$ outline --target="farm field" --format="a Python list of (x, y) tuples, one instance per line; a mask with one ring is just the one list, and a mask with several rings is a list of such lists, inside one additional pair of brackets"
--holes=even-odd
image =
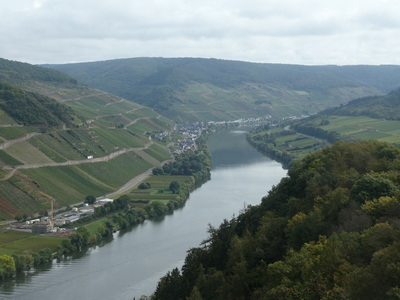
[(16, 139), (21, 137), (29, 133), (33, 132), (37, 132), (40, 130), (36, 127), (28, 126), (21, 127), (15, 126), (11, 127), (0, 127), (0, 136), (8, 140)]
[(35, 169), (30, 169), (22, 170), (23, 173), (33, 179), (39, 184), (41, 190), (55, 198), (56, 200), (55, 206), (58, 207), (70, 205), (84, 201), (85, 197), (88, 195), (100, 196), (113, 190), (111, 187), (104, 186), (102, 182), (95, 181), (90, 178), (78, 168), (75, 166), (66, 166), (64, 167), (47, 167)]
[(159, 161), (161, 162), (162, 161), (167, 160), (171, 158), (171, 155), (167, 147), (159, 144), (157, 143), (153, 143), (149, 148), (144, 150), (144, 152), (150, 155), (155, 158)]
[(15, 215), (21, 215), (25, 213), (30, 214), (31, 211), (38, 211), (43, 209), (42, 203), (29, 195), (17, 187), (17, 185), (12, 183), (8, 181), (0, 181), (0, 199), (7, 200), (7, 201), (1, 201), (2, 211), (8, 214), (12, 216)]
[(44, 248), (48, 248), (54, 251), (58, 248), (56, 247), (61, 244), (61, 242), (64, 238), (50, 236), (46, 236), (38, 235), (30, 233), (11, 230), (6, 230), (8, 231), (0, 232), (0, 255), (8, 255), (37, 252)]
[(345, 136), (352, 137), (359, 140), (370, 139), (376, 139), (381, 141), (400, 144), (400, 122), (398, 121), (375, 119), (364, 116), (334, 116), (329, 118), (329, 125), (319, 126), (326, 131), (335, 131)]
[(326, 145), (326, 144), (313, 138), (309, 137), (299, 134), (292, 134), (290, 135), (280, 136), (275, 139), (276, 148), (282, 151), (287, 151), (300, 158), (305, 156), (321, 148)]
[[(55, 81), (25, 81), (21, 88), (52, 98), (74, 110), (70, 116), (74, 122), (54, 123), (60, 125), (48, 125), (53, 123), (26, 123), (30, 126), (23, 126), (11, 117), (6, 110), (0, 110), (0, 145), (4, 145), (0, 151), (0, 220), (9, 220), (19, 215), (26, 214), (30, 216), (49, 209), (49, 204), (40, 192), (50, 195), (56, 199), (56, 208), (82, 202), (87, 195), (102, 196), (115, 191), (136, 176), (145, 172), (162, 161), (170, 159), (170, 155), (166, 146), (171, 140), (167, 139), (164, 144), (155, 140), (150, 144), (151, 137), (158, 133), (171, 130), (175, 123), (152, 109), (111, 94), (78, 83), (74, 84)], [(56, 166), (58, 162), (64, 166)], [(109, 156), (114, 158), (109, 161)], [(33, 135), (28, 133), (38, 133)]]
[(152, 201), (162, 201), (169, 202), (167, 201), (178, 199), (178, 195), (173, 193), (169, 190), (169, 186), (172, 181), (176, 181), (182, 186), (185, 182), (194, 180), (191, 176), (179, 176), (157, 175), (159, 176), (152, 175), (142, 182), (150, 183), (151, 189), (138, 189), (137, 187), (129, 193), (129, 198), (134, 202), (145, 203), (149, 203)]

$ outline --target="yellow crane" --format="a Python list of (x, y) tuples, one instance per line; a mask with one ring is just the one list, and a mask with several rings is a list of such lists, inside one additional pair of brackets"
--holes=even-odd
[(54, 209), (54, 203), (55, 199), (49, 195), (44, 193), (40, 191), (38, 192), (43, 195), (49, 199), (50, 199), (51, 206), (50, 215), (50, 225), (53, 229), (54, 225), (54, 215), (53, 217)]

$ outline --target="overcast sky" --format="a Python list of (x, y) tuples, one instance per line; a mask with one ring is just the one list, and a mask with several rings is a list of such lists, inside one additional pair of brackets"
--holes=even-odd
[(400, 0), (209, 0), (0, 0), (0, 57), (34, 64), (45, 63), (67, 63), (137, 57), (193, 57), (216, 58), (257, 62), (303, 64), (307, 65), (326, 64), (400, 64)]

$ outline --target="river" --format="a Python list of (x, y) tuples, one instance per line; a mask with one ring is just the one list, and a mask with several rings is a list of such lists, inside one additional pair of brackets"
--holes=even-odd
[(198, 245), (206, 238), (209, 224), (216, 227), (224, 220), (238, 214), (247, 205), (257, 204), (273, 185), (278, 183), (287, 173), (279, 163), (261, 155), (246, 142), (244, 129), (232, 129), (219, 132), (210, 136), (208, 140), (208, 146), (212, 156), (213, 166), (211, 173), (211, 180), (193, 192), (183, 208), (179, 209), (157, 221), (147, 221), (124, 232), (115, 233), (113, 241), (91, 249), (81, 257), (70, 258), (60, 262), (54, 262), (51, 267), (5, 283), (0, 286), (0, 299), (6, 299), (122, 299), (139, 299), (141, 295), (149, 295), (155, 290), (158, 280), (170, 270), (182, 266), (187, 250)]

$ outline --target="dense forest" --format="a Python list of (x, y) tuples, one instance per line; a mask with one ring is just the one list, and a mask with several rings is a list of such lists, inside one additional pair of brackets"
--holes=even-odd
[(67, 84), (77, 84), (77, 80), (73, 78), (68, 75), (54, 70), (49, 68), (40, 68), (31, 64), (8, 60), (0, 58), (0, 80), (17, 84), (23, 83), (25, 84), (30, 81), (57, 82)]
[(0, 108), (6, 112), (10, 116), (18, 123), (27, 126), (52, 127), (65, 125), (69, 127), (74, 126), (74, 120), (79, 120), (79, 118), (71, 108), (48, 97), (25, 90), (4, 82), (0, 81)]
[(295, 163), (286, 177), (263, 198), (260, 205), (247, 207), (240, 215), (224, 222), (217, 228), (209, 227), (209, 237), (200, 246), (189, 251), (182, 269), (175, 269), (167, 273), (160, 281), (152, 299), (178, 299), (399, 299), (400, 293), (400, 149), (393, 145), (375, 141), (347, 142), (339, 142), (314, 153)]

